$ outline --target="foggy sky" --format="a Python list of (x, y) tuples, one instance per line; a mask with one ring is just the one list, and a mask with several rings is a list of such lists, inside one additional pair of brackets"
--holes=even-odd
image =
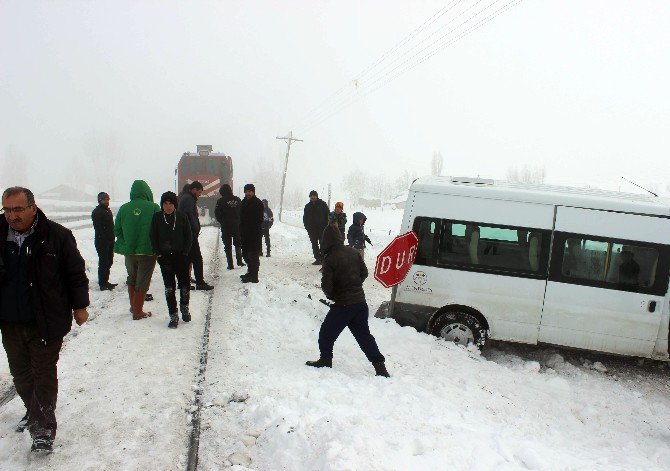
[[(544, 165), (549, 183), (588, 184), (633, 190), (620, 176), (665, 190), (670, 181), (669, 151), (670, 105), (668, 53), (670, 1), (524, 1), (375, 92), (313, 128), (299, 125), (304, 115), (344, 86), (344, 93), (356, 93), (356, 79), (362, 71), (450, 1), (220, 1), (216, 2), (122, 1), (0, 1), (0, 180), (5, 184), (28, 184), (38, 192), (77, 179), (77, 163), (92, 166), (90, 149), (96, 145), (120, 161), (115, 200), (124, 200), (134, 178), (145, 178), (157, 194), (173, 187), (175, 164), (182, 153), (204, 143), (234, 157), (236, 186), (253, 179), (254, 166), (263, 161), (282, 166), (286, 144), (275, 139), (293, 129), (295, 136), (305, 140), (292, 146), (287, 185), (306, 190), (340, 184), (344, 175), (353, 169), (397, 177), (405, 168), (427, 175), (433, 151), (444, 155), (444, 174), (504, 178), (510, 166)], [(81, 175), (86, 184), (93, 184), (90, 175)]]

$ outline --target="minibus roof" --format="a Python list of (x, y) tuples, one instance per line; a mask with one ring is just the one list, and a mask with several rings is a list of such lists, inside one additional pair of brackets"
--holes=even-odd
[(454, 195), (533, 203), (539, 203), (573, 207), (642, 214), (657, 215), (670, 217), (670, 200), (650, 195), (618, 192), (598, 189), (511, 182), (506, 181), (475, 178), (436, 176), (429, 176), (419, 178), (413, 182), (410, 188), (410, 192), (437, 194)]

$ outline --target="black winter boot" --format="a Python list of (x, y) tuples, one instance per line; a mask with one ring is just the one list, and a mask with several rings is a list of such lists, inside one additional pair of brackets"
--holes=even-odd
[[(189, 308), (190, 294), (190, 290), (187, 286), (187, 288), (180, 288), (180, 304), (179, 309), (182, 315), (182, 320), (185, 322), (189, 322), (191, 319)], [(174, 310), (175, 314), (176, 314), (176, 309)]]
[(240, 248), (239, 247), (235, 247), (236, 260), (237, 262), (238, 267), (243, 267), (247, 265), (243, 262), (243, 259)]
[(179, 313), (175, 311), (170, 313), (170, 321), (168, 325), (169, 328), (177, 329), (179, 320), (178, 314)]
[[(188, 307), (190, 300), (190, 290), (189, 286), (184, 288), (179, 288), (180, 294), (180, 303), (179, 301), (180, 306), (184, 306)], [(177, 311), (177, 310), (175, 305), (175, 309), (171, 311), (175, 312)]]
[(245, 283), (250, 283), (248, 282), (255, 283), (259, 283), (258, 274), (251, 274), (247, 277), (242, 278), (242, 282)]
[(166, 301), (169, 313), (177, 312), (177, 302), (176, 297), (175, 288), (171, 287), (165, 287), (165, 293)]
[(322, 357), (318, 359), (320, 360), (314, 361), (307, 361), (305, 365), (317, 368), (327, 367), (328, 368), (332, 368), (332, 358), (324, 358)]
[(232, 252), (232, 248), (231, 247), (224, 249), (224, 251), (226, 256), (227, 264), (227, 269), (231, 270), (232, 269), (234, 268)]
[(387, 370), (385, 366), (385, 364), (382, 360), (382, 362), (372, 363), (373, 366), (375, 370), (376, 376), (390, 377), (390, 375)]
[(191, 320), (191, 315), (188, 306), (180, 305), (180, 309), (182, 316), (182, 320), (185, 322), (190, 322)]

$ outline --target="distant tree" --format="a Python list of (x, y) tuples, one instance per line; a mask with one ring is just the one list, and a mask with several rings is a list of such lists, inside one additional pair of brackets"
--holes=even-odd
[[(279, 208), (280, 200), (281, 184), (283, 173), (283, 169), (276, 160), (264, 159), (260, 159), (255, 162), (253, 173), (253, 181), (256, 188), (256, 195), (262, 199), (268, 199), (272, 205)], [(284, 191), (288, 194), (288, 189)], [(285, 193), (285, 202), (287, 196)]]
[(507, 171), (507, 180), (512, 182), (533, 183), (544, 183), (546, 176), (546, 171), (544, 166), (531, 166), (525, 163), (520, 170), (516, 167), (509, 167)]
[[(292, 188), (285, 190), (284, 203), (284, 210), (296, 210), (301, 209), (304, 205), (306, 200), (303, 192), (297, 187), (292, 187)], [(274, 202), (270, 201), (270, 205), (274, 211), (275, 207), (278, 211), (279, 205), (279, 201)]]
[[(85, 158), (79, 160), (76, 165), (77, 169), (76, 173), (84, 175), (84, 181), (96, 188), (97, 192), (104, 191), (108, 193), (114, 198), (116, 197), (116, 181), (118, 173), (125, 159), (125, 154), (124, 147), (121, 141), (113, 134), (103, 135), (90, 133), (83, 138), (83, 150)], [(81, 180), (75, 186), (81, 188)]]
[(418, 177), (417, 171), (404, 170), (401, 175), (396, 178), (393, 185), (393, 190), (394, 196), (408, 190), (413, 181)]
[(441, 175), (444, 160), (442, 154), (439, 152), (434, 152), (431, 162), (431, 175), (436, 176)]
[(346, 174), (342, 183), (345, 191), (349, 196), (349, 201), (351, 205), (357, 206), (360, 200), (360, 197), (368, 193), (369, 178), (366, 173), (356, 169), (355, 169)]

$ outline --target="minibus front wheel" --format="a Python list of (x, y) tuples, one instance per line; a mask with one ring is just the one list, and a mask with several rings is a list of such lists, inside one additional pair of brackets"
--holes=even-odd
[(436, 336), (463, 346), (474, 345), (481, 349), (485, 345), (487, 338), (487, 329), (483, 326), (481, 321), (475, 316), (469, 313), (456, 311), (451, 311), (440, 314), (434, 321), (430, 329), (430, 333)]

